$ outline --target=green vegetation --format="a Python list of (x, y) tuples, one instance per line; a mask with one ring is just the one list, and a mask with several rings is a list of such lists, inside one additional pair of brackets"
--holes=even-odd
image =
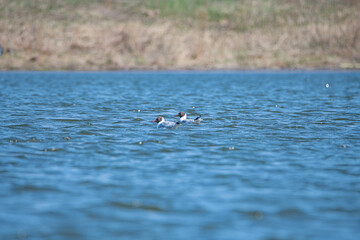
[(227, 0), (221, 1), (217, 0), (149, 0), (145, 2), (145, 6), (158, 12), (162, 17), (175, 18), (181, 21), (188, 19), (197, 23), (206, 21), (214, 25), (218, 24), (227, 25), (231, 29), (243, 31), (258, 28), (274, 28), (291, 25), (297, 26), (306, 24), (316, 21), (328, 21), (334, 22), (345, 21), (347, 16), (356, 14), (358, 8), (354, 8), (355, 0), (342, 1), (332, 0), (324, 1), (302, 0)]
[(0, 69), (112, 69), (135, 68), (262, 68), (338, 68), (342, 66), (360, 68), (360, 0), (328, 0), (324, 1), (302, 0), (118, 0), (0, 0), (0, 45), (6, 50), (4, 55), (0, 57)]

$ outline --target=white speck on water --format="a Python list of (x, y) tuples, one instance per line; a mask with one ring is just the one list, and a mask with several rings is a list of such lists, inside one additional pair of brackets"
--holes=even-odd
[(137, 109), (137, 112), (141, 112), (140, 108), (138, 111)]
[(234, 150), (236, 148), (234, 147), (229, 147), (229, 150)]
[(347, 145), (342, 145), (343, 148), (347, 148)]
[(138, 144), (141, 145), (144, 143), (141, 141), (139, 141)]
[(193, 109), (196, 107), (192, 106)]
[(275, 107), (278, 107), (278, 105), (275, 105)]
[(325, 86), (327, 88), (329, 88), (329, 84), (327, 82)]
[(53, 147), (51, 148), (44, 149), (41, 151), (48, 152), (53, 152), (60, 151), (60, 148)]

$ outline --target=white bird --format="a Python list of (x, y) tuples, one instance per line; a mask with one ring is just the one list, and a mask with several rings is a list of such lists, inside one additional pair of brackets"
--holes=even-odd
[(187, 116), (185, 112), (182, 111), (180, 112), (176, 115), (174, 116), (176, 117), (180, 117), (180, 123), (200, 123), (201, 120), (202, 122), (201, 115), (198, 115), (200, 116), (194, 119), (187, 119)]
[(165, 119), (161, 116), (157, 117), (155, 120), (151, 121), (154, 122), (158, 123), (157, 126), (158, 129), (162, 128), (175, 129), (180, 125), (180, 122), (175, 122), (165, 121)]

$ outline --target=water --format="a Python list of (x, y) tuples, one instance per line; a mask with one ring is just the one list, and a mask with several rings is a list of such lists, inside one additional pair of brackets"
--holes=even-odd
[[(0, 80), (0, 239), (230, 239), (360, 239), (360, 72), (252, 72), (204, 73), (200, 72), (120, 73), (75, 73), (1, 72)], [(200, 125), (183, 125), (175, 130), (158, 130), (152, 121), (160, 114), (173, 122), (178, 111), (185, 111), (192, 119), (202, 113), (203, 121)]]

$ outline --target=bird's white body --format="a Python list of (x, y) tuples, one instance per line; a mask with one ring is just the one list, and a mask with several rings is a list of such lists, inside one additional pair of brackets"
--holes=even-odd
[(166, 120), (162, 117), (158, 117), (152, 122), (157, 122), (157, 128), (160, 129), (176, 129), (180, 124), (180, 122), (176, 122), (164, 121)]
[(179, 120), (181, 124), (194, 123), (200, 123), (202, 121), (201, 116), (201, 115), (198, 117), (194, 119), (187, 119), (187, 117), (186, 113), (182, 112), (181, 112), (177, 115), (175, 115), (180, 117), (180, 120)]
[(178, 124), (175, 122), (166, 121), (163, 119), (162, 121), (157, 124), (157, 128), (159, 129), (160, 128), (175, 128)]

